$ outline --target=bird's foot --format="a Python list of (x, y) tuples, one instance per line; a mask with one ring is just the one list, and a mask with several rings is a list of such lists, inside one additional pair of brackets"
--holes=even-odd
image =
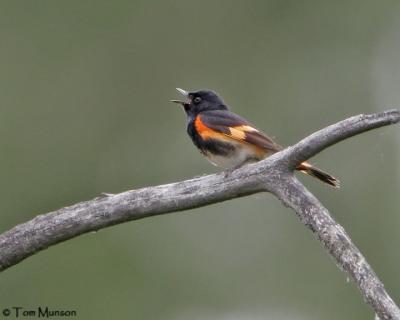
[(234, 171), (240, 167), (242, 166), (234, 166), (236, 167), (229, 168), (223, 171), (224, 177), (224, 178), (228, 178)]

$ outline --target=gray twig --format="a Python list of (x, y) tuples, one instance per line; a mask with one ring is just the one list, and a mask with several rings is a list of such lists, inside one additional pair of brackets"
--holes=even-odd
[(387, 293), (383, 285), (366, 260), (342, 227), (330, 216), (328, 210), (294, 177), (293, 170), (298, 164), (339, 141), (372, 129), (399, 122), (400, 118), (400, 110), (391, 110), (385, 112), (367, 115), (360, 115), (349, 118), (312, 134), (298, 143), (260, 162), (240, 168), (227, 175), (223, 173), (210, 175), (180, 182), (128, 191), (116, 195), (109, 194), (38, 216), (27, 222), (19, 225), (0, 235), (0, 272), (30, 256), (52, 245), (75, 237), (81, 234), (93, 231), (124, 222), (167, 213), (199, 207), (259, 192), (272, 192), (286, 205), (292, 208), (303, 222), (316, 236), (323, 246), (335, 259), (339, 267), (350, 275), (360, 290), (364, 298), (380, 319), (400, 319), (400, 310)]

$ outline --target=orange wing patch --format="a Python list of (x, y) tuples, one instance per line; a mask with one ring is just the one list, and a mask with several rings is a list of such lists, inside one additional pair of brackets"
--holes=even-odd
[(240, 140), (245, 140), (246, 138), (246, 132), (257, 132), (258, 130), (250, 126), (246, 125), (241, 125), (243, 126), (229, 127), (230, 132), (230, 136), (235, 139)]
[(232, 127), (228, 127), (230, 133), (225, 133), (216, 131), (206, 126), (202, 121), (200, 116), (197, 116), (194, 123), (196, 130), (199, 134), (204, 140), (211, 138), (216, 138), (228, 140), (234, 139), (235, 140), (246, 141), (246, 132), (258, 132), (258, 130), (248, 125), (243, 125)]
[(194, 122), (195, 128), (197, 132), (198, 132), (202, 139), (206, 140), (210, 138), (225, 138), (225, 135), (222, 133), (215, 131), (212, 129), (206, 126), (201, 120), (200, 116), (197, 116)]
[(245, 132), (238, 129), (234, 127), (229, 127), (230, 134), (228, 135), (231, 137), (238, 140), (245, 140), (246, 134)]
[(246, 141), (246, 133), (255, 132), (259, 132), (258, 130), (248, 125), (244, 125), (232, 127), (228, 127), (229, 129), (229, 133), (225, 133), (214, 130), (205, 125), (202, 121), (200, 116), (197, 116), (194, 122), (195, 128), (201, 138), (205, 140), (214, 138), (215, 139), (224, 140), (228, 142), (242, 142), (243, 146), (247, 146), (252, 154), (260, 159), (264, 159), (267, 154), (266, 149), (255, 145)]
[(247, 132), (258, 132), (258, 130), (257, 129), (252, 127), (248, 125), (240, 125), (242, 126), (238, 126), (234, 127), (235, 129)]

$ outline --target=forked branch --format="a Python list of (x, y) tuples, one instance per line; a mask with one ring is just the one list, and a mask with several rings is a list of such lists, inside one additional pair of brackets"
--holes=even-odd
[(271, 192), (281, 199), (284, 204), (292, 208), (303, 222), (316, 236), (323, 246), (335, 259), (339, 267), (350, 275), (360, 290), (364, 298), (372, 307), (381, 320), (388, 319), (400, 319), (400, 310), (387, 293), (383, 285), (363, 256), (340, 225), (331, 217), (328, 211), (295, 177), (292, 169), (302, 162), (335, 143), (360, 133), (400, 121), (400, 110), (392, 110), (368, 115), (360, 115), (349, 118), (312, 134), (298, 143), (260, 162), (240, 168), (227, 175), (223, 173), (210, 175), (170, 184), (133, 190), (114, 195), (100, 197), (38, 216), (27, 222), (16, 226), (0, 236), (0, 272), (30, 256), (52, 245), (75, 237), (81, 234), (93, 231), (117, 224), (152, 216), (199, 207), (259, 192)]

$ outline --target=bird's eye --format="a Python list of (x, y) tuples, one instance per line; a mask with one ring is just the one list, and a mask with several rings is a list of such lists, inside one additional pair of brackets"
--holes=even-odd
[(199, 103), (202, 99), (199, 97), (197, 97), (194, 99), (194, 103)]

